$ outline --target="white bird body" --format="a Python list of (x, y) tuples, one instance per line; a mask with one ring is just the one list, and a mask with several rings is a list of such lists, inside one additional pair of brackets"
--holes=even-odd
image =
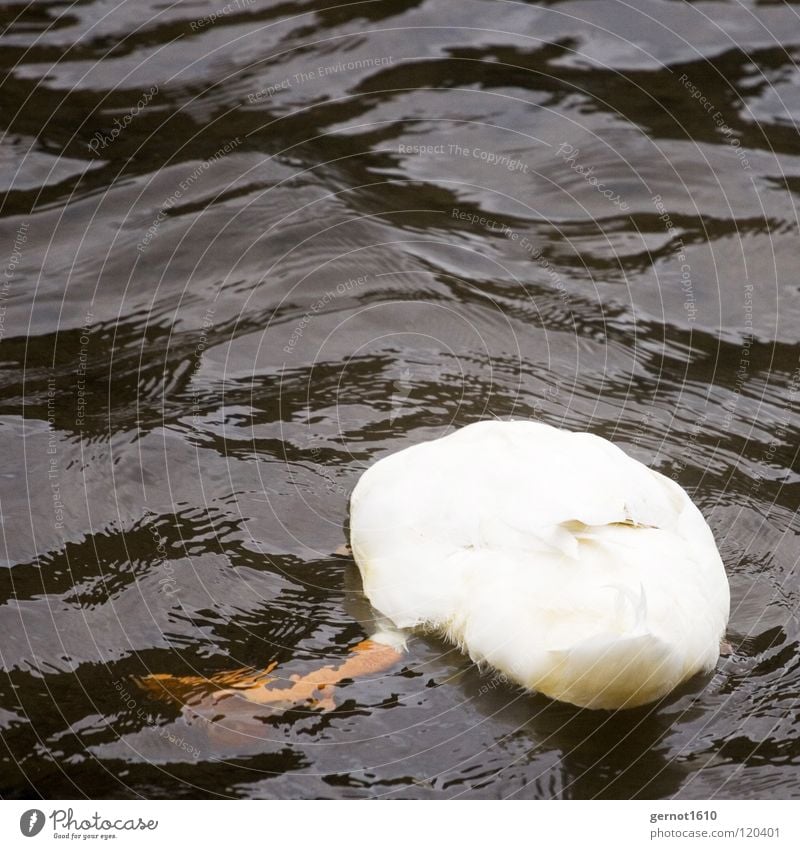
[(588, 433), (575, 433), (528, 421), (485, 421), (469, 425), (445, 437), (413, 446), (377, 461), (360, 479), (351, 497), (351, 545), (367, 598), (391, 626), (376, 639), (401, 641), (396, 632), (416, 628), (440, 632), (467, 652), (474, 661), (494, 667), (512, 682), (555, 699), (590, 708), (632, 707), (656, 700), (693, 675), (714, 668), (729, 615), (729, 586), (712, 532), (681, 486), (633, 459), (607, 440)]

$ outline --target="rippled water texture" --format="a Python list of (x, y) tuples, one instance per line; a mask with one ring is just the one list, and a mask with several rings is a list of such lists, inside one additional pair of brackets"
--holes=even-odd
[[(500, 0), (325, 2), (76, 2), (3, 3), (0, 250), (2, 598), (0, 604), (2, 795), (58, 797), (797, 797), (800, 793), (797, 519), (800, 368), (798, 255), (800, 6), (792, 2), (593, 1), (526, 4)], [(715, 670), (654, 707), (616, 714), (582, 711), (508, 688), (432, 637), (413, 640), (403, 667), (341, 687), (335, 711), (220, 710), (217, 724), (198, 722), (136, 688), (134, 678), (148, 672), (201, 675), (276, 662), (284, 677), (341, 659), (367, 632), (355, 609), (359, 585), (351, 562), (333, 552), (345, 541), (348, 495), (363, 468), (391, 451), (490, 416), (525, 417), (601, 434), (689, 489), (715, 532), (732, 584), (731, 653)]]

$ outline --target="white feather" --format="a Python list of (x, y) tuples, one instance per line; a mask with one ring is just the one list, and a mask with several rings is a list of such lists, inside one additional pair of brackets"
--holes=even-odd
[(729, 611), (729, 585), (710, 529), (683, 489), (598, 436), (567, 432), (538, 423), (486, 421), (467, 426), (445, 437), (414, 446), (380, 460), (363, 474), (351, 497), (351, 545), (369, 601), (397, 630), (421, 627), (440, 631), (478, 662), (490, 664), (518, 684), (557, 699), (592, 708), (631, 707), (656, 700), (693, 675), (716, 665)]

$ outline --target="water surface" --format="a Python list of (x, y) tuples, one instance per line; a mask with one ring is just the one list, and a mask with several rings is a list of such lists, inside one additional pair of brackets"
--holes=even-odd
[[(233, 2), (82, 1), (3, 4), (0, 234), (1, 634), (2, 796), (63, 797), (763, 798), (800, 796), (797, 519), (800, 364), (798, 254), (800, 19), (796, 3), (596, 0), (534, 4), (495, 1)], [(391, 451), (485, 417), (526, 418), (601, 434), (689, 489), (716, 535), (732, 583), (731, 656), (657, 706), (617, 714), (581, 711), (507, 688), (432, 637), (413, 640), (405, 665), (378, 678), (344, 685), (333, 712), (229, 712), (214, 730), (139, 692), (132, 680), (148, 671), (198, 675), (277, 662), (283, 676), (342, 658), (367, 632), (353, 611), (358, 588), (351, 563), (333, 553), (345, 540), (348, 495), (364, 468)]]

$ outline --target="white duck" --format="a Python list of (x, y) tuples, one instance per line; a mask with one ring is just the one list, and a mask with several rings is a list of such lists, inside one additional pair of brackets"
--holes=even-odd
[(418, 628), (442, 633), (478, 663), (491, 665), (514, 684), (586, 708), (629, 708), (657, 700), (697, 673), (715, 668), (729, 613), (729, 586), (710, 528), (684, 490), (676, 483), (636, 461), (607, 440), (588, 433), (575, 433), (528, 421), (483, 421), (386, 457), (364, 472), (351, 497), (351, 545), (367, 597), (390, 625), (372, 640), (397, 644), (396, 630)]
[(351, 496), (350, 539), (366, 596), (379, 615), (380, 627), (339, 665), (292, 677), (290, 687), (273, 687), (272, 668), (221, 673), (210, 679), (153, 674), (142, 683), (152, 691), (182, 699), (213, 684), (212, 700), (237, 695), (257, 704), (306, 702), (316, 707), (333, 707), (332, 687), (341, 680), (389, 668), (402, 659), (405, 640), (412, 628), (441, 634), (464, 650), (475, 662), (492, 666), (514, 684), (585, 708), (629, 708), (655, 701), (689, 678), (716, 665), (729, 614), (729, 586), (710, 528), (684, 490), (676, 483), (631, 458), (607, 440), (588, 433), (575, 433), (528, 421), (482, 421), (383, 458), (363, 474)]

